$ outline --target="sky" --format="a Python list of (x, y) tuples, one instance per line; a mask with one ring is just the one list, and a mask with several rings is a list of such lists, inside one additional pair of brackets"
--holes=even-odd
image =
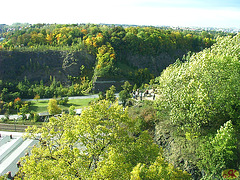
[(57, 0), (2, 0), (0, 8), (0, 24), (6, 24), (10, 25), (17, 22), (34, 24), (39, 23), (75, 24), (79, 23), (89, 23), (122, 24), (146, 25), (159, 26), (191, 27), (195, 26), (199, 27), (240, 28), (240, 0), (64, 0), (66, 1)]

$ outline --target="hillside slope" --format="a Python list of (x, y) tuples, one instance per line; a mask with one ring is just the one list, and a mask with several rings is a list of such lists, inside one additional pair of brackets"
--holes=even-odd
[[(37, 24), (35, 25), (30, 25), (13, 30), (9, 29), (0, 34), (4, 39), (0, 44), (0, 80), (22, 80), (26, 78), (30, 81), (48, 81), (51, 76), (62, 82), (66, 82), (71, 78), (79, 79), (84, 76), (90, 79), (100, 77), (111, 79), (117, 79), (115, 78), (130, 80), (139, 86), (143, 83), (147, 83), (154, 75), (157, 76), (168, 66), (176, 61), (176, 59), (180, 58), (189, 51), (197, 52), (214, 44), (217, 33), (192, 31), (188, 30), (183, 31), (171, 29), (152, 27), (125, 27), (114, 25), (108, 26), (104, 25), (84, 24), (76, 25), (44, 24)], [(82, 64), (85, 67), (83, 72)]]

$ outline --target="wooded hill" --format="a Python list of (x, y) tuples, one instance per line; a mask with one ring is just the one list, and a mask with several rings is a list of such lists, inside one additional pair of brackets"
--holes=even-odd
[[(30, 81), (38, 81), (42, 80), (47, 83), (51, 77), (55, 77), (56, 81), (80, 83), (80, 79), (84, 77), (90, 79), (98, 77), (103, 77), (109, 79), (125, 79), (130, 80), (139, 85), (147, 82), (155, 76), (160, 75), (163, 69), (174, 62), (177, 58), (181, 59), (183, 55), (190, 51), (197, 52), (212, 45), (215, 41), (217, 35), (225, 35), (221, 32), (206, 32), (188, 31), (151, 27), (123, 27), (114, 25), (108, 26), (104, 25), (84, 24), (79, 25), (41, 24), (29, 25), (28, 24), (7, 29), (5, 25), (2, 31), (1, 37), (5, 38), (0, 44), (0, 79), (5, 80), (16, 80), (20, 81), (26, 78)], [(85, 67), (81, 70), (82, 65)]]
[[(161, 75), (154, 79), (154, 86), (157, 95), (155, 101), (137, 101), (135, 105), (124, 110), (122, 106), (108, 100), (98, 100), (83, 111), (81, 116), (77, 116), (66, 114), (59, 118), (52, 118), (39, 129), (35, 127), (28, 129), (29, 137), (40, 137), (41, 144), (33, 148), (32, 155), (24, 157), (18, 176), (23, 179), (56, 179), (60, 177), (64, 179), (162, 179), (224, 179), (228, 174), (221, 174), (226, 170), (240, 170), (240, 152), (240, 107), (239, 103), (240, 95), (240, 35), (223, 37), (218, 38), (214, 44), (215, 36), (205, 32), (185, 32), (161, 29), (152, 27), (130, 27), (126, 28), (113, 26), (79, 25), (37, 25), (26, 28), (22, 35), (20, 31), (4, 33), (5, 40), (2, 44), (2, 56), (7, 61), (7, 52), (10, 60), (14, 53), (39, 54), (35, 61), (27, 59), (28, 66), (23, 66), (27, 71), (47, 68), (53, 56), (41, 54), (53, 53), (62, 60), (59, 67), (66, 68), (77, 66), (77, 57), (81, 55), (87, 64), (78, 64), (78, 77), (72, 74), (67, 77), (76, 84), (68, 88), (63, 87), (50, 75), (51, 85), (47, 88), (41, 83), (28, 89), (30, 85), (27, 79), (17, 85), (17, 89), (27, 93), (38, 94), (42, 97), (41, 92), (49, 96), (53, 96), (55, 92), (64, 94), (69, 93), (78, 93), (82, 91), (81, 87), (77, 86), (78, 81), (82, 82), (85, 77), (118, 78), (123, 77), (128, 79), (133, 77), (142, 83), (154, 73), (148, 64), (154, 64), (153, 58), (164, 54), (176, 60), (178, 54), (191, 50), (200, 52), (190, 54), (172, 64), (162, 71)], [(4, 87), (1, 92), (1, 98), (7, 98), (13, 86), (0, 80), (0, 88)], [(32, 37), (43, 36), (45, 28), (46, 32), (43, 39), (45, 43), (32, 43)], [(68, 34), (75, 29), (81, 34), (69, 41)], [(22, 45), (20, 37), (29, 34), (29, 41)], [(45, 65), (37, 64), (39, 57), (46, 57)], [(148, 60), (145, 67), (140, 67), (140, 62), (144, 59)], [(87, 70), (90, 66), (91, 59), (93, 63), (91, 73)], [(49, 42), (44, 39), (51, 35), (52, 37)], [(40, 29), (35, 34), (31, 29)], [(136, 64), (128, 57), (134, 57)], [(14, 102), (8, 104), (17, 104), (19, 98)], [(85, 147), (75, 146), (80, 143)], [(155, 75), (161, 73), (159, 68)], [(57, 65), (57, 59), (52, 65)], [(156, 65), (162, 62), (156, 60)], [(64, 34), (64, 29), (69, 31)], [(75, 73), (72, 69), (68, 72)], [(210, 47), (201, 51), (205, 47)], [(53, 72), (52, 68), (49, 73)]]
[[(134, 106), (125, 108), (112, 100), (98, 100), (93, 103), (78, 116), (66, 114), (58, 118), (52, 118), (40, 128), (34, 127), (27, 129), (30, 138), (39, 138), (41, 144), (33, 148), (30, 156), (25, 156), (18, 176), (23, 179), (71, 179), (75, 178), (82, 179), (125, 179), (154, 180), (165, 179), (169, 180), (176, 179), (189, 179), (204, 180), (237, 178), (240, 165), (240, 107), (239, 103), (240, 95), (240, 34), (233, 37), (218, 38), (216, 43), (212, 47), (187, 57), (185, 62), (177, 61), (165, 69), (159, 77), (155, 78), (155, 87), (157, 96), (155, 101), (146, 100), (135, 102)], [(130, 86), (125, 83), (125, 90), (131, 92)]]

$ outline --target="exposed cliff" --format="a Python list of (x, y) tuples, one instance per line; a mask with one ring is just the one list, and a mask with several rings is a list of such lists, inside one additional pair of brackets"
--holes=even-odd
[(65, 82), (67, 81), (68, 75), (73, 76), (79, 76), (81, 72), (80, 67), (84, 64), (85, 68), (91, 70), (95, 63), (95, 57), (91, 55), (84, 51), (71, 52), (63, 51), (55, 51), (49, 50), (47, 51), (0, 51), (0, 79), (7, 80), (14, 80), (18, 81), (24, 79), (25, 77), (30, 81), (38, 81), (42, 80), (44, 81), (48, 81), (50, 76), (54, 77), (58, 80)]
[[(85, 73), (90, 74), (95, 67), (96, 57), (90, 54), (85, 51), (76, 51), (72, 52), (64, 51), (55, 51), (51, 50), (43, 51), (16, 51), (0, 51), (0, 79), (5, 80), (15, 80), (17, 81), (22, 80), (26, 77), (30, 81), (38, 81), (42, 80), (46, 82), (49, 80), (50, 76), (54, 77), (58, 80), (65, 82), (68, 80), (68, 76), (72, 76), (75, 77), (79, 76), (81, 72), (80, 68), (83, 64), (85, 67)], [(144, 68), (148, 68), (150, 72), (158, 76), (164, 68), (176, 61), (176, 58), (180, 57), (185, 53), (181, 51), (175, 52), (171, 55), (167, 53), (163, 53), (156, 56), (149, 55), (145, 55), (126, 53), (124, 56), (124, 61), (122, 62), (135, 69)], [(120, 71), (122, 72), (126, 71), (126, 69), (120, 67)]]
[(189, 51), (177, 50), (171, 53), (166, 53), (168, 52), (157, 54), (159, 55), (148, 55), (132, 54), (130, 53), (125, 55), (124, 59), (127, 64), (133, 67), (140, 68), (145, 69), (143, 68), (148, 68), (152, 74), (156, 75), (154, 76), (159, 76), (163, 70), (171, 64), (173, 63), (179, 58), (181, 59), (184, 54), (188, 54), (186, 53)]

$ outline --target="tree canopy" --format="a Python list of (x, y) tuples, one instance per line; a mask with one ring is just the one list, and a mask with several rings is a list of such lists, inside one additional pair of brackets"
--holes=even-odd
[[(80, 116), (69, 115), (65, 114), (61, 117), (57, 118), (50, 118), (49, 122), (44, 124), (42, 128), (32, 127), (27, 130), (28, 134), (27, 137), (33, 138), (39, 140), (39, 145), (32, 148), (31, 156), (25, 156), (22, 160), (19, 176), (24, 179), (129, 179), (137, 175), (135, 170), (142, 164), (151, 171), (152, 167), (161, 174), (163, 178), (170, 179), (169, 177), (189, 177), (188, 173), (177, 170), (167, 163), (161, 156), (161, 151), (158, 146), (154, 143), (152, 139), (147, 132), (141, 132), (139, 136), (135, 136), (139, 131), (134, 125), (133, 120), (128, 117), (128, 111), (116, 103), (111, 103), (105, 100), (96, 103), (84, 110)], [(165, 170), (173, 175), (164, 174)], [(164, 173), (162, 170), (164, 166)], [(142, 180), (145, 178), (141, 176)]]
[(156, 103), (156, 107), (158, 110), (159, 124), (158, 128), (164, 127), (171, 130), (171, 134), (175, 141), (171, 146), (172, 151), (178, 152), (182, 155), (175, 154), (175, 157), (168, 154), (171, 162), (174, 161), (176, 166), (180, 166), (188, 168), (176, 162), (190, 162), (192, 167), (198, 167), (194, 170), (202, 173), (202, 177), (211, 179), (215, 177), (221, 178), (221, 172), (229, 167), (239, 169), (239, 156), (236, 155), (239, 153), (239, 136), (240, 118), (239, 114), (240, 84), (240, 34), (233, 37), (218, 38), (216, 43), (210, 48), (198, 53), (192, 55), (187, 58), (185, 62), (178, 61), (164, 70), (160, 77), (156, 78), (158, 85), (158, 91), (159, 97)]
[(204, 129), (203, 127), (208, 128), (213, 127), (217, 129), (227, 121), (232, 119), (235, 124), (239, 124), (239, 118), (240, 76), (239, 71), (240, 67), (239, 58), (239, 51), (240, 47), (239, 42), (239, 35), (233, 37), (219, 38), (216, 44), (215, 44), (210, 48), (196, 54), (193, 54), (190, 59), (183, 63), (179, 61), (167, 68), (157, 80), (159, 83), (158, 89), (161, 97), (160, 106), (168, 108), (169, 116), (173, 124), (188, 131), (189, 127), (194, 132), (198, 132)]

